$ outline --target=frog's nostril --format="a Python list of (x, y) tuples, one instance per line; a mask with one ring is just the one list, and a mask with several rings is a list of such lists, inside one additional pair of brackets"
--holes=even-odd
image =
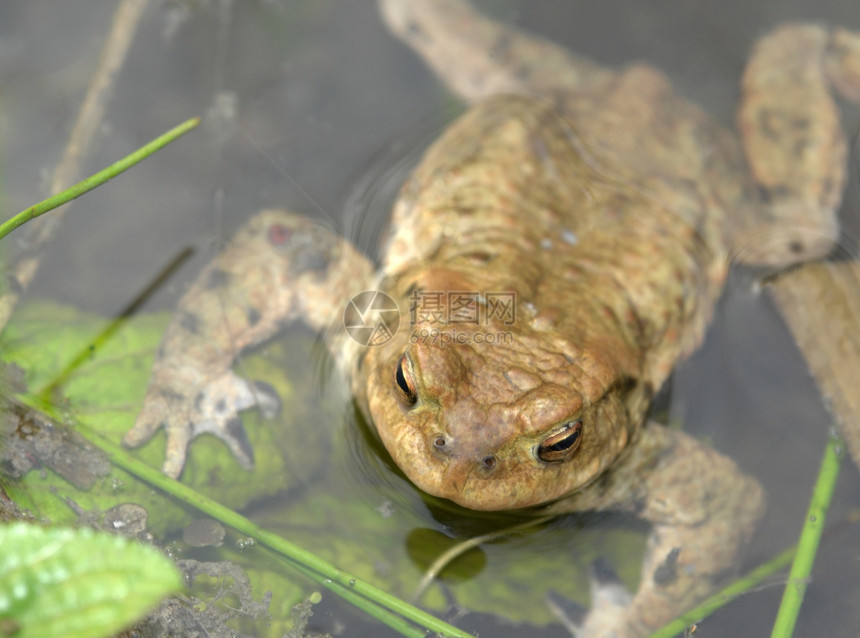
[(433, 445), (436, 449), (444, 451), (448, 451), (448, 439), (442, 434), (435, 434), (433, 440)]
[(497, 458), (493, 455), (488, 455), (481, 459), (481, 464), (483, 468), (487, 470), (491, 470), (495, 468), (497, 463)]

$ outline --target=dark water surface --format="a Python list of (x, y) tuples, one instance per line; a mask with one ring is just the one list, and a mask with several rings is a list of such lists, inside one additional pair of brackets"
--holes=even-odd
[[(174, 255), (190, 244), (196, 255), (144, 305), (143, 312), (168, 309), (218, 245), (259, 208), (281, 206), (329, 220), (364, 246), (372, 246), (392, 186), (383, 177), (402, 173), (412, 151), (459, 109), (417, 59), (383, 29), (370, 1), (307, 0), (150, 2), (84, 171), (94, 172), (191, 115), (211, 115), (199, 131), (73, 205), (29, 295), (62, 301), (109, 317), (120, 311)], [(676, 375), (671, 414), (759, 478), (768, 490), (770, 512), (744, 564), (753, 567), (796, 541), (830, 423), (788, 336), (770, 306), (741, 281), (728, 293), (705, 347)], [(664, 70), (683, 94), (699, 102), (729, 125), (738, 99), (738, 79), (754, 39), (782, 20), (816, 20), (860, 30), (860, 6), (855, 0), (698, 3), (680, 0), (658, 3), (543, 0), (480, 3), (488, 10), (611, 66), (640, 58)], [(49, 174), (59, 158), (99, 54), (116, 3), (99, 0), (6, 0), (0, 4), (0, 194), (5, 217), (44, 197)], [(859, 616), (855, 602), (860, 594), (860, 540), (855, 526), (824, 540), (796, 635), (855, 636)], [(699, 627), (702, 636), (767, 636), (782, 590), (775, 585), (745, 596)], [(860, 502), (860, 476), (845, 462), (829, 522), (835, 524), (856, 511)], [(860, 214), (856, 155), (844, 215), (855, 220)], [(858, 109), (846, 111), (846, 129), (857, 136)]]

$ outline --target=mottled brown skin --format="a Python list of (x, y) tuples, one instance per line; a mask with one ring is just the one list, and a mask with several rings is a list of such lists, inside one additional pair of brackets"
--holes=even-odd
[[(636, 185), (603, 171), (598, 161), (588, 159), (577, 135), (557, 114), (552, 104), (506, 95), (483, 102), (446, 131), (405, 186), (395, 210), (388, 250), (386, 290), (394, 299), (407, 300), (409, 290), (515, 291), (518, 315), (516, 325), (459, 325), (450, 327), (468, 333), (515, 331), (514, 344), (410, 343), (410, 335), (439, 325), (406, 326), (394, 340), (364, 353), (368, 406), (379, 433), (395, 461), (421, 488), (474, 509), (496, 510), (530, 506), (562, 497), (587, 484), (609, 467), (638, 429), (654, 391), (662, 383), (682, 349), (688, 349), (700, 339), (704, 321), (727, 265), (720, 234), (715, 242), (697, 232), (698, 220), (683, 220)], [(585, 427), (575, 463), (546, 464), (534, 455), (534, 448), (550, 434), (579, 419)], [(414, 407), (400, 400), (398, 386), (388, 379), (404, 351), (420, 399)], [(496, 462), (493, 468), (484, 468), (480, 461), (492, 455)], [(443, 450), (435, 442), (438, 434), (449, 439)]]
[[(325, 334), (332, 353), (352, 379), (353, 391), (397, 465), (421, 489), (479, 511), (542, 506), (540, 513), (603, 509), (629, 510), (653, 524), (640, 587), (631, 597), (615, 586), (595, 588), (592, 610), (574, 635), (643, 636), (710, 592), (752, 532), (764, 505), (761, 488), (728, 459), (682, 433), (644, 422), (651, 399), (678, 360), (699, 345), (732, 258), (777, 267), (825, 255), (839, 232), (834, 216), (844, 186), (845, 141), (829, 89), (831, 84), (852, 100), (860, 97), (860, 39), (853, 33), (803, 25), (782, 26), (757, 47), (743, 80), (744, 100), (739, 113), (741, 143), (698, 108), (675, 95), (664, 75), (641, 64), (613, 72), (480, 16), (460, 0), (380, 0), (380, 10), (390, 30), (418, 52), (456, 94), (475, 105), (433, 145), (400, 193), (378, 272), (344, 240), (290, 212), (266, 211), (252, 220), (186, 294), (161, 346), (144, 408), (125, 442), (136, 446), (163, 426), (168, 433), (166, 473), (179, 476), (191, 438), (207, 430), (223, 438), (246, 467), (253, 461), (236, 415), (250, 406), (270, 407), (273, 401), (229, 370), (237, 352), (268, 337), (285, 321), (299, 317)], [(415, 292), (476, 291), (516, 293), (516, 321), (441, 326), (425, 319), (408, 325)], [(404, 322), (390, 341), (367, 349), (346, 337), (339, 323), (345, 301), (364, 289), (382, 290), (398, 302)], [(419, 337), (432, 330), (462, 339), (454, 343)], [(510, 332), (511, 343), (487, 343), (484, 334)]]

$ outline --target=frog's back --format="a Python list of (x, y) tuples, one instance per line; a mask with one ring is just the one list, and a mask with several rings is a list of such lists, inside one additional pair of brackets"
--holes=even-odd
[[(586, 152), (600, 165), (643, 188), (678, 216), (680, 222), (697, 228), (707, 243), (727, 253), (728, 233), (740, 234), (756, 215), (757, 192), (748, 172), (738, 139), (699, 107), (677, 95), (662, 72), (637, 62), (615, 71), (537, 36), (485, 18), (464, 3), (452, 0), (429, 3), (380, 0), (380, 7), (390, 30), (416, 50), (452, 92), (473, 105), (498, 95), (522, 95), (549, 102), (585, 142)], [(725, 222), (730, 213), (731, 225)]]
[(659, 386), (680, 351), (687, 351), (698, 343), (725, 274), (725, 240), (701, 206), (678, 207), (678, 203), (660, 197), (660, 184), (632, 180), (628, 167), (613, 165), (593, 151), (551, 101), (508, 95), (490, 98), (473, 107), (429, 149), (421, 166), (404, 186), (394, 212), (383, 269), (390, 277), (419, 277), (414, 273), (441, 270), (459, 272), (480, 291), (515, 290), (521, 301), (541, 311), (558, 310), (552, 329), (562, 335), (588, 339), (609, 326), (582, 321), (582, 316), (607, 316), (613, 330), (620, 327), (645, 362), (640, 372)]

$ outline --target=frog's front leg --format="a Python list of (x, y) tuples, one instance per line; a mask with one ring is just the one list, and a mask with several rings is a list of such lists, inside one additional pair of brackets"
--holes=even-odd
[(734, 249), (741, 261), (781, 266), (822, 256), (829, 251), (839, 234), (836, 212), (841, 201), (846, 173), (846, 137), (840, 124), (839, 111), (831, 95), (831, 87), (848, 99), (860, 103), (860, 35), (843, 29), (829, 30), (818, 25), (786, 24), (759, 41), (747, 66), (742, 83), (742, 100), (738, 115), (738, 124), (750, 168), (764, 200), (760, 218), (738, 221), (738, 231), (734, 241)]
[[(146, 441), (162, 426), (167, 434), (167, 448), (163, 472), (175, 478), (181, 473), (191, 439), (207, 431), (222, 439), (245, 468), (253, 466), (253, 455), (237, 413), (257, 405), (265, 414), (277, 410), (277, 397), (263, 384), (251, 383), (232, 373), (231, 367), (239, 352), (272, 336), (285, 323), (299, 317), (321, 332), (336, 324), (346, 302), (355, 293), (365, 289), (372, 279), (372, 264), (341, 237), (305, 218), (280, 210), (267, 210), (255, 215), (202, 272), (181, 300), (159, 347), (144, 405), (133, 428), (125, 435), (124, 444), (134, 447)], [(347, 357), (340, 342), (332, 348), (336, 357)]]
[(764, 492), (756, 480), (746, 475), (728, 458), (684, 433), (651, 423), (644, 430), (636, 448), (622, 465), (593, 486), (603, 503), (579, 503), (583, 505), (620, 508), (631, 512), (652, 524), (638, 588), (632, 598), (617, 584), (601, 587), (599, 583), (596, 604), (573, 634), (582, 637), (630, 638), (648, 635), (710, 594), (721, 579), (732, 573), (742, 548), (754, 532), (765, 505)]

